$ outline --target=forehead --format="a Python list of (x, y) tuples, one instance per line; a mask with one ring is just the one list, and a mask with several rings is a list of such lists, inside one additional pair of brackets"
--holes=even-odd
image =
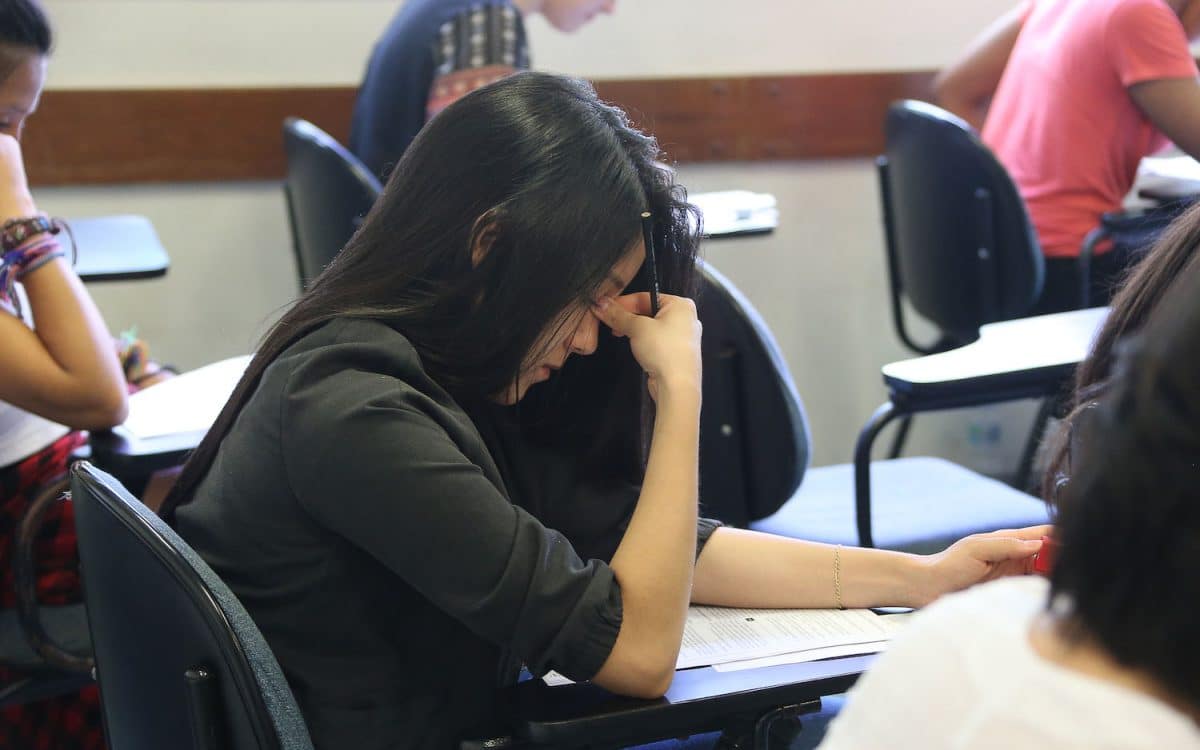
[(617, 292), (625, 288), (632, 280), (645, 261), (645, 249), (643, 241), (639, 238), (626, 254), (616, 264), (609, 275), (608, 283), (617, 287)]

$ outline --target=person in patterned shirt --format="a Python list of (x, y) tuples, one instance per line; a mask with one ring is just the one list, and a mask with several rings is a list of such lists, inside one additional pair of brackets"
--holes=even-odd
[(374, 173), (384, 179), (428, 119), (465, 94), (519, 70), (530, 69), (530, 57), (523, 19), (539, 13), (558, 31), (573, 32), (601, 13), (612, 13), (616, 0), (407, 0), (375, 46), (355, 103), (349, 148)]

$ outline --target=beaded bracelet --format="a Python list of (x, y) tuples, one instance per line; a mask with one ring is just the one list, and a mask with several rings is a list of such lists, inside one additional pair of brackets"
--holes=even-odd
[(0, 235), (0, 245), (6, 253), (18, 248), (31, 237), (45, 233), (54, 235), (61, 231), (61, 221), (40, 214), (35, 216), (9, 219), (3, 225)]

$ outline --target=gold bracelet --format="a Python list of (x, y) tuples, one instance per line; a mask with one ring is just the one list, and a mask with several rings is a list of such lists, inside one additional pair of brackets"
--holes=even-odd
[(840, 610), (845, 610), (840, 585), (840, 552), (842, 545), (836, 545), (835, 550), (833, 576), (836, 608)]

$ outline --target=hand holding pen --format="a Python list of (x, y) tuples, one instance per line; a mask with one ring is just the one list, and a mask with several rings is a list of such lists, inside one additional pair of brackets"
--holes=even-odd
[(594, 314), (619, 337), (628, 337), (634, 357), (647, 375), (651, 395), (657, 403), (664, 392), (679, 392), (699, 395), (701, 376), (700, 350), (701, 328), (693, 301), (687, 298), (664, 294), (658, 295), (661, 306), (658, 316), (651, 317), (653, 302), (652, 293), (640, 292), (613, 298), (601, 298), (594, 307)]

